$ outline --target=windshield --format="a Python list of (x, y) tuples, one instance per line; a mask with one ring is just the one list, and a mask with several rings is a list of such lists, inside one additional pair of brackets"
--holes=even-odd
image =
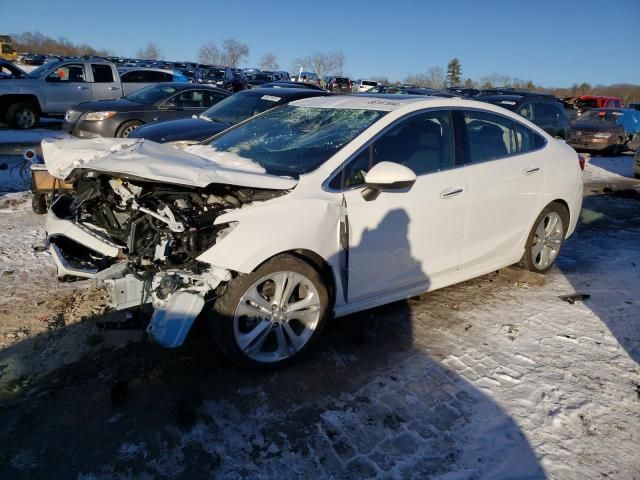
[(212, 70), (209, 70), (206, 76), (209, 78), (218, 79), (224, 79), (225, 77), (225, 70), (216, 70), (210, 69)]
[(57, 64), (60, 62), (58, 61), (54, 61), (52, 62), (46, 63), (42, 65), (28, 73), (28, 77), (31, 78), (39, 78), (43, 76), (48, 70), (52, 68)]
[(235, 94), (219, 102), (201, 114), (201, 116), (209, 120), (232, 124), (237, 123), (257, 114), (265, 111), (277, 105), (281, 102), (282, 98), (276, 95), (244, 94)]
[(137, 91), (124, 98), (134, 102), (143, 104), (152, 105), (167, 98), (178, 90), (176, 88), (166, 85), (153, 85)]
[(259, 73), (254, 73), (256, 74), (251, 74), (246, 77), (251, 81), (260, 81), (269, 82), (274, 80), (274, 76), (269, 74)]
[(218, 152), (226, 152), (258, 164), (269, 174), (275, 175), (294, 176), (313, 171), (359, 134), (383, 116), (385, 112), (371, 110), (300, 107), (286, 105), (259, 116), (211, 141), (209, 145)]
[(578, 117), (578, 121), (602, 123), (609, 124), (613, 124), (620, 123), (622, 119), (623, 115), (621, 112), (613, 111), (590, 110), (585, 112)]
[(497, 98), (492, 98), (485, 100), (489, 103), (514, 111), (516, 107), (517, 103), (515, 100), (508, 100)]

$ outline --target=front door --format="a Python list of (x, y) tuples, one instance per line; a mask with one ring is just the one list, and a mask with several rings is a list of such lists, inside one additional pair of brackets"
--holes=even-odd
[(91, 84), (88, 80), (88, 76), (84, 64), (63, 64), (57, 68), (50, 74), (46, 77), (47, 85), (46, 94), (47, 108), (47, 112), (51, 114), (64, 114), (68, 108), (73, 105), (91, 100)]
[[(456, 169), (451, 115), (448, 110), (423, 112), (400, 121), (366, 148), (345, 167), (343, 174), (343, 191), (349, 228), (348, 279), (348, 303), (354, 302), (408, 287), (421, 285), (426, 292), (433, 278), (455, 270), (458, 266), (468, 205), (467, 188), (462, 167)], [(382, 161), (400, 163), (412, 169), (418, 175), (415, 184), (407, 190), (380, 193), (376, 199), (368, 201), (363, 198), (364, 176), (371, 167)]]

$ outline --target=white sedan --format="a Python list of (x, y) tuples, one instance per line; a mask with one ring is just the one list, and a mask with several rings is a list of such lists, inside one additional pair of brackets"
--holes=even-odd
[(514, 264), (541, 274), (550, 269), (565, 239), (573, 233), (581, 210), (583, 184), (577, 153), (520, 116), (496, 106), (460, 98), (358, 96), (314, 97), (274, 109), (239, 124), (204, 143), (181, 150), (138, 139), (59, 140), (42, 143), (48, 172), (75, 184), (74, 196), (62, 195), (53, 202), (47, 218), (48, 243), (60, 277), (93, 278), (107, 288), (113, 308), (124, 309), (151, 302), (155, 309), (147, 330), (156, 341), (170, 348), (182, 345), (196, 317), (205, 314), (215, 341), (233, 360), (253, 366), (275, 366), (298, 357), (314, 343), (328, 317), (339, 317), (453, 284)]

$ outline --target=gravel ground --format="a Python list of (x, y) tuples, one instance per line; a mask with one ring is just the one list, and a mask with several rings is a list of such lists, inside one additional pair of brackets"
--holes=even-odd
[[(503, 275), (494, 274), (333, 322), (318, 347), (299, 363), (275, 372), (259, 373), (236, 369), (213, 351), (202, 328), (195, 330), (182, 350), (165, 350), (147, 342), (136, 332), (98, 330), (95, 321), (104, 321), (102, 293), (85, 284), (56, 284), (46, 253), (34, 251), (42, 236), (42, 218), (29, 212), (29, 195), (17, 193), (0, 197), (0, 271), (4, 292), (0, 309), (0, 478), (434, 478), (449, 479), (478, 478), (640, 478), (640, 320), (640, 200), (615, 165), (599, 160), (588, 167), (585, 177), (590, 183), (578, 232), (565, 246), (557, 264), (542, 286), (514, 281)], [(566, 303), (559, 296), (578, 292), (591, 295), (584, 302)], [(601, 195), (618, 184), (624, 185), (624, 192)]]

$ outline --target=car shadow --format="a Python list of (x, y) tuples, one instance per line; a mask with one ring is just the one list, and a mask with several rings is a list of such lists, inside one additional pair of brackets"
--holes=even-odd
[[(184, 348), (169, 351), (151, 343), (135, 342), (113, 348), (91, 346), (80, 361), (74, 361), (40, 377), (13, 379), (16, 395), (5, 400), (0, 409), (0, 477), (95, 478), (129, 477), (134, 478), (368, 478), (377, 476), (422, 479), (448, 474), (452, 478), (543, 478), (545, 474), (527, 438), (509, 414), (490, 397), (442, 361), (449, 347), (429, 332), (432, 319), (444, 330), (461, 321), (455, 316), (430, 317), (425, 302), (410, 299), (330, 321), (317, 346), (295, 364), (275, 371), (249, 371), (235, 367), (214, 350), (201, 321), (194, 327)], [(95, 334), (88, 326), (100, 318), (24, 339), (0, 352), (0, 385), (4, 372), (29, 354), (45, 356), (62, 354), (57, 347), (74, 348), (67, 340), (84, 329)], [(390, 211), (377, 228), (365, 232), (359, 245), (351, 246), (352, 254), (389, 234), (380, 227), (393, 224), (399, 243), (395, 261), (420, 274), (427, 285), (430, 278), (412, 254), (407, 234), (410, 220), (405, 210)]]
[[(575, 292), (569, 292), (589, 295), (584, 303), (602, 322), (614, 336), (619, 344), (635, 362), (640, 363), (640, 346), (638, 339), (637, 323), (628, 319), (640, 318), (640, 209), (640, 192), (633, 190), (616, 190), (606, 195), (590, 196), (585, 198), (580, 218), (575, 235), (568, 239), (556, 264), (570, 283)], [(586, 336), (596, 332), (585, 332)], [(580, 272), (579, 276), (574, 274)]]

